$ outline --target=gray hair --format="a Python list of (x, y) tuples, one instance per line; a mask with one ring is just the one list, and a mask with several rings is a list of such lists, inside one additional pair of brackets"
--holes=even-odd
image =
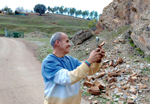
[(62, 32), (57, 32), (53, 34), (50, 40), (50, 43), (53, 48), (54, 46), (54, 44), (56, 40), (60, 40), (59, 41), (61, 40), (61, 36)]

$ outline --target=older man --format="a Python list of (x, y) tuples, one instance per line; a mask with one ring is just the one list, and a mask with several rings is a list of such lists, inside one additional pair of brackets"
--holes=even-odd
[(96, 49), (92, 51), (89, 57), (86, 61), (82, 63), (77, 59), (65, 54), (69, 53), (69, 49), (71, 45), (69, 41), (68, 36), (64, 33), (60, 32), (56, 32), (51, 38), (50, 42), (53, 48), (53, 54), (50, 54), (43, 60), (42, 65), (42, 75), (44, 80), (45, 88), (45, 99), (44, 104), (80, 104), (81, 100), (80, 80), (85, 76), (88, 75), (92, 75), (96, 73), (99, 68), (100, 64), (101, 63), (96, 63), (99, 62), (103, 57), (105, 52), (104, 51), (101, 47)]

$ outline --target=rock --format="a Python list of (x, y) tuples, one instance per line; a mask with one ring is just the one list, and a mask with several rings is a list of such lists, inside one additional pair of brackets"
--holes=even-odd
[(119, 42), (120, 41), (116, 40), (112, 42), (115, 43), (119, 44)]
[(90, 96), (89, 99), (90, 100), (94, 98), (94, 96)]
[(135, 104), (133, 100), (128, 99), (127, 102), (129, 104)]
[(150, 68), (150, 64), (147, 64), (147, 67)]
[(119, 100), (119, 98), (116, 98), (113, 100), (118, 102)]
[(96, 80), (95, 79), (94, 84), (98, 87), (100, 88), (98, 89), (104, 90), (105, 88), (105, 84), (102, 82), (100, 82)]
[(120, 56), (117, 60), (117, 64), (122, 64), (123, 60)]
[(91, 48), (87, 48), (86, 51), (89, 51), (90, 49)]
[(107, 101), (106, 104), (111, 104), (111, 102), (109, 101)]
[(95, 100), (90, 103), (91, 104), (98, 104), (98, 101)]
[(140, 60), (139, 59), (135, 59), (134, 62), (140, 62)]
[(137, 91), (132, 85), (129, 90), (131, 93), (136, 94)]
[(38, 34), (40, 32), (38, 31), (34, 31), (35, 34)]
[(113, 66), (113, 61), (112, 59), (109, 63), (109, 66)]
[(124, 38), (127, 39), (132, 38), (130, 36), (132, 32), (131, 30), (128, 30), (125, 34)]
[(74, 45), (78, 45), (82, 43), (86, 40), (92, 37), (93, 36), (91, 32), (88, 30), (81, 30), (77, 32), (76, 35), (71, 38), (71, 39), (74, 44)]
[(137, 78), (138, 77), (135, 76), (131, 77), (131, 79), (136, 80)]
[(140, 85), (140, 89), (146, 89), (147, 87), (147, 85)]
[(98, 78), (103, 77), (105, 74), (105, 72), (100, 72), (98, 76), (96, 77)]
[(109, 75), (107, 76), (112, 77), (116, 77), (121, 76), (121, 73), (118, 73), (112, 72), (107, 74)]
[(123, 45), (125, 42), (125, 40), (123, 39), (119, 39), (119, 43), (120, 41)]
[(100, 87), (94, 86), (93, 88), (93, 86), (90, 88), (88, 88), (88, 92), (93, 95), (100, 95), (101, 94), (99, 88)]
[(108, 83), (112, 83), (117, 81), (117, 79), (113, 77), (109, 79), (108, 78)]
[(91, 87), (95, 85), (94, 84), (90, 82), (86, 81), (83, 83), (83, 86)]

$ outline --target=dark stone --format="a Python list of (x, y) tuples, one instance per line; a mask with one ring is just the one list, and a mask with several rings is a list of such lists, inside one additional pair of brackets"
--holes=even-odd
[(71, 38), (71, 39), (74, 44), (74, 45), (78, 45), (83, 43), (85, 41), (93, 36), (91, 32), (92, 31), (86, 30), (81, 30), (77, 32), (76, 35)]

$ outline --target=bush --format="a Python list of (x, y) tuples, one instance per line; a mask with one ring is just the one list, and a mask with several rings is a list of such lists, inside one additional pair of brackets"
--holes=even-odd
[(96, 23), (99, 22), (95, 19), (91, 20), (88, 24), (88, 28), (93, 29), (95, 26), (96, 28)]
[(21, 14), (16, 10), (15, 10), (15, 14)]

